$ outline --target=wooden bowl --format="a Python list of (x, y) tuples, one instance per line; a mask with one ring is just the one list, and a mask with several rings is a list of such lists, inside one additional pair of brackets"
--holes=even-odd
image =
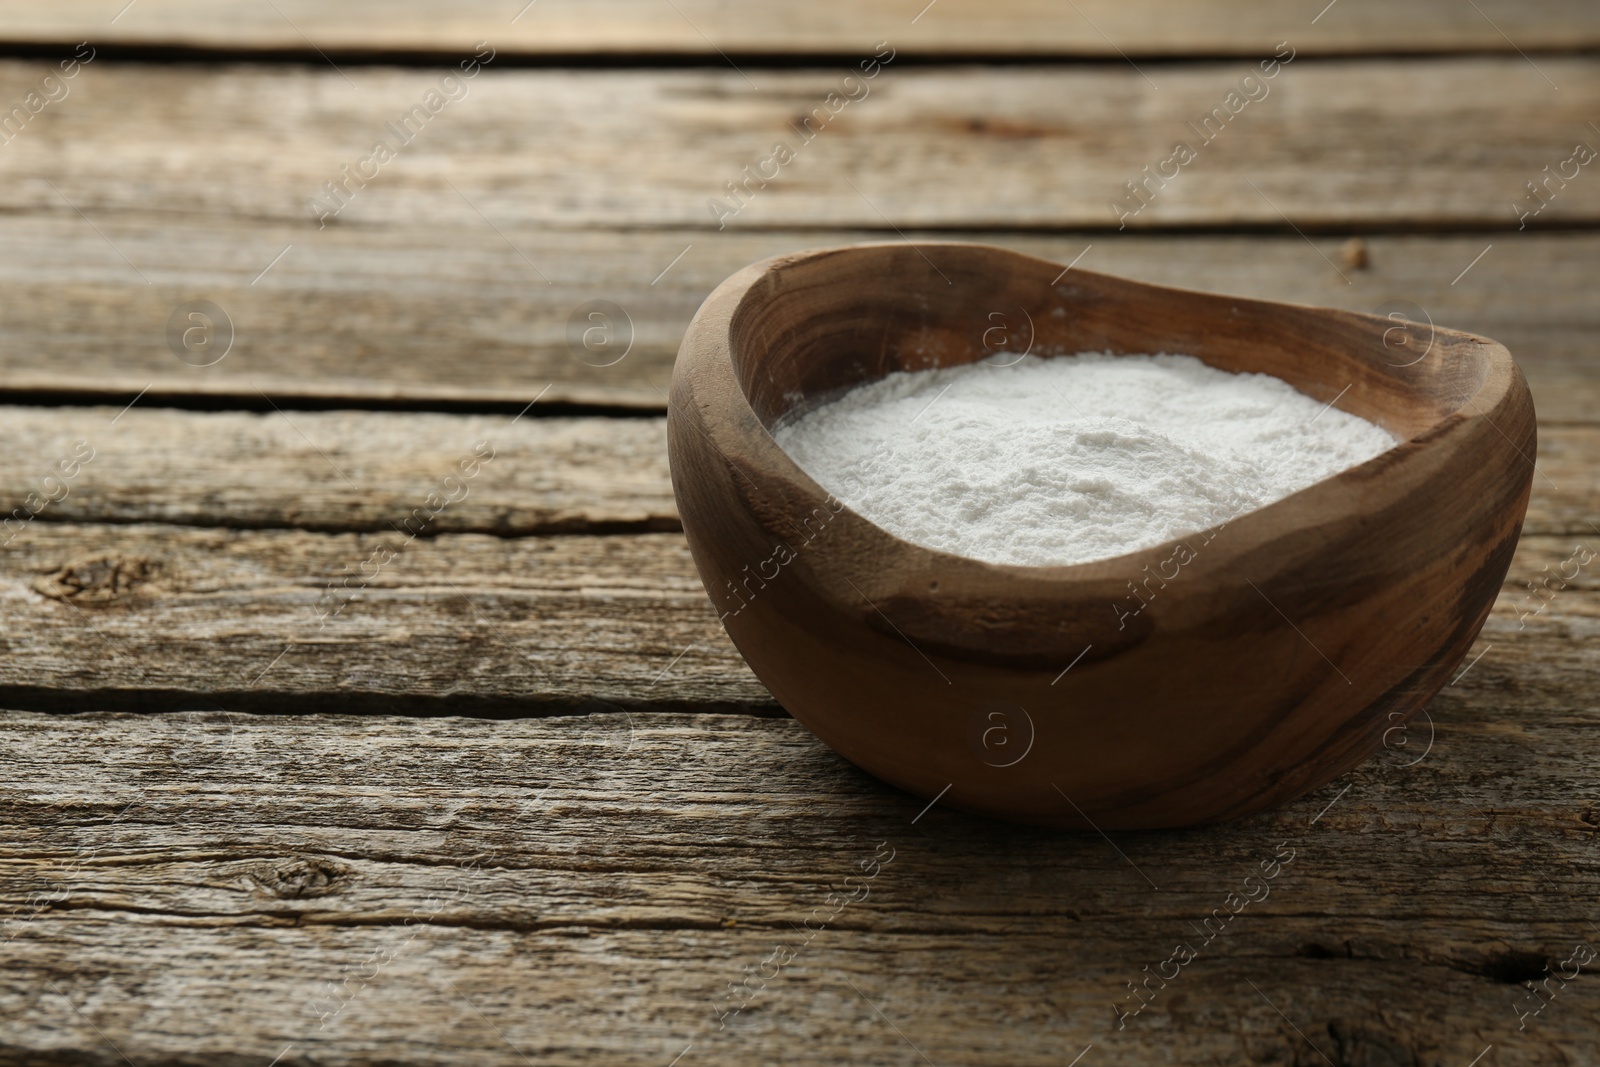
[[(1536, 447), (1534, 409), (1523, 377), (1504, 346), (1485, 338), (1367, 315), (1165, 288), (1093, 273), (978, 244), (858, 245), (778, 257), (744, 268), (711, 293), (690, 325), (675, 366), (667, 428), (674, 489), (693, 558), (731, 638), (779, 702), (827, 744), (867, 771), (914, 794), (974, 812), (1037, 823), (1100, 829), (1175, 827), (1239, 818), (1301, 796), (1361, 763), (1443, 686), (1478, 634), (1510, 564), (1528, 499)], [(997, 322), (1030, 334), (1033, 354), (1185, 352), (1223, 370), (1264, 372), (1388, 429), (1403, 442), (1372, 460), (1207, 532), (1111, 559), (1070, 566), (995, 565), (901, 541), (833, 498), (779, 449), (770, 432), (777, 421), (893, 371), (949, 366), (983, 358)]]

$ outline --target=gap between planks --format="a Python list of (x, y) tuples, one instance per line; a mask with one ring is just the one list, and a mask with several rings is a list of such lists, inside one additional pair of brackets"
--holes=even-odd
[(242, 0), (202, 4), (173, 0), (143, 0), (132, 11), (89, 0), (56, 0), (9, 15), (5, 38), (38, 47), (69, 46), (86, 38), (113, 47), (246, 57), (263, 52), (341, 62), (355, 53), (450, 55), (488, 37), (504, 53), (535, 57), (569, 55), (628, 62), (645, 55), (709, 62), (751, 57), (853, 55), (866, 43), (888, 37), (904, 52), (935, 58), (1073, 55), (1117, 60), (1180, 57), (1206, 53), (1248, 55), (1287, 36), (1321, 53), (1400, 52), (1410, 55), (1469, 49), (1508, 53), (1590, 49), (1600, 43), (1600, 20), (1582, 0), (1550, 0), (1533, 7), (1483, 0), (1477, 13), (1447, 0), (1421, 0), (1401, 6), (1376, 0), (1343, 0), (1334, 11), (1228, 0), (1206, 0), (1178, 6), (1153, 1), (1081, 0), (1066, 6), (1042, 0), (963, 0), (863, 5), (844, 0), (814, 0), (803, 14), (759, 5), (728, 6), (711, 0), (676, 0), (670, 7), (645, 0), (612, 0), (604, 5), (495, 3), (490, 0), (410, 0), (382, 5), (283, 0), (265, 6)]

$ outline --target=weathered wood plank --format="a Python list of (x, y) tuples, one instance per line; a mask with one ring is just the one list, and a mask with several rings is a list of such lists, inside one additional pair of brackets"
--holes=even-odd
[[(882, 69), (872, 81), (842, 82), (849, 70), (485, 70), (441, 96), (441, 70), (351, 69), (90, 65), (0, 153), (0, 212), (76, 214), (63, 197), (101, 225), (138, 213), (146, 226), (170, 226), (174, 215), (292, 222), (307, 241), (320, 219), (336, 226), (449, 225), (461, 242), (492, 250), (529, 287), (560, 269), (530, 247), (525, 264), (508, 252), (491, 226), (638, 227), (869, 227), (1084, 227), (1102, 229), (1242, 225), (1312, 228), (1489, 226), (1515, 232), (1525, 183), (1563, 168), (1600, 105), (1600, 66), (1585, 58), (1543, 57), (1537, 70), (1515, 56), (1392, 62), (1300, 59), (1238, 95), (1252, 61), (1146, 67)], [(1582, 161), (1568, 165), (1534, 224), (1588, 223), (1600, 218), (1600, 183), (1583, 180)], [(1181, 140), (1197, 155), (1151, 183), (1143, 209), (1126, 215), (1111, 204), (1148, 165), (1154, 175)], [(23, 99), (54, 66), (16, 61), (0, 64), (0, 100)], [(436, 104), (402, 137), (389, 130), (431, 94)], [(344, 198), (314, 209), (311, 199), (333, 180), (350, 182)], [(804, 139), (793, 126), (819, 106), (824, 112)], [(780, 139), (794, 158), (763, 165)], [(395, 159), (373, 153), (385, 136)], [(665, 264), (638, 265), (647, 280)], [(1217, 108), (1210, 135), (1198, 129)], [(727, 183), (749, 182), (736, 199)]]
[(443, 52), (466, 50), (485, 37), (507, 52), (530, 54), (659, 53), (716, 56), (715, 49), (736, 53), (847, 53), (885, 36), (909, 52), (935, 55), (983, 53), (1105, 56), (1249, 53), (1287, 37), (1304, 39), (1307, 52), (1513, 50), (1508, 37), (1524, 50), (1591, 48), (1600, 43), (1600, 23), (1592, 6), (1573, 0), (1546, 0), (1537, 7), (1485, 0), (1482, 15), (1443, 0), (1394, 5), (1375, 0), (1345, 0), (1328, 15), (1261, 0), (1210, 0), (1173, 7), (1152, 1), (1078, 0), (1077, 10), (1043, 0), (944, 0), (921, 15), (922, 3), (860, 5), (840, 0), (821, 0), (799, 9), (778, 3), (732, 5), (714, 0), (679, 0), (672, 6), (637, 0), (544, 1), (522, 12), (523, 4), (498, 0), (315, 3), (311, 0), (280, 0), (273, 5), (195, 0), (146, 0), (111, 22), (118, 6), (88, 0), (58, 0), (9, 12), (3, 38), (10, 42), (74, 43), (85, 38), (110, 44), (220, 49), (225, 51), (288, 50)]
[[(542, 403), (574, 402), (661, 409), (678, 343), (700, 300), (721, 280), (748, 262), (804, 248), (882, 238), (863, 231), (684, 234), (503, 228), (512, 242), (542, 263), (555, 284), (546, 286), (480, 221), (470, 229), (415, 223), (380, 229), (339, 227), (320, 232), (241, 220), (99, 220), (95, 225), (155, 283), (148, 286), (83, 219), (0, 216), (0, 354), (0, 393), (109, 397), (207, 396), (266, 409), (262, 390), (280, 401), (489, 405), (512, 414), (547, 387)], [(1347, 283), (1317, 251), (1340, 263), (1341, 237), (1317, 238), (1315, 250), (1298, 237), (978, 234), (971, 236), (1058, 261), (1172, 285), (1368, 311), (1410, 304), (1439, 324), (1481, 332), (1507, 344), (1524, 367), (1542, 420), (1593, 420), (1600, 411), (1600, 377), (1594, 340), (1600, 320), (1590, 281), (1600, 270), (1600, 234), (1523, 234), (1500, 236), (1374, 236), (1367, 239), (1368, 268), (1344, 270)], [(235, 327), (234, 349), (219, 363), (201, 369), (174, 358), (165, 332), (177, 306), (202, 297), (222, 306)], [(632, 349), (614, 366), (593, 366), (580, 360), (568, 340), (568, 321), (584, 303), (598, 298), (620, 305), (631, 322)]]
[(594, 705), (654, 705), (773, 710), (773, 704), (721, 631), (680, 534), (506, 539), (469, 533), (409, 541), (403, 533), (326, 535), (292, 531), (246, 532), (146, 526), (89, 527), (35, 523), (7, 549), (2, 611), (17, 618), (3, 627), (0, 685), (62, 708), (81, 690), (113, 690), (144, 708), (164, 710), (213, 692), (222, 706), (376, 710), (413, 708), (424, 712), (521, 713)]
[(1540, 485), (1537, 508), (1532, 504), (1523, 528), (1526, 533), (1568, 533), (1582, 535), (1600, 535), (1600, 482), (1595, 472), (1600, 469), (1600, 427), (1562, 427), (1542, 429), (1536, 480)]
[[(1344, 780), (1279, 811), (1216, 829), (1097, 837), (1001, 825), (923, 805), (854, 771), (792, 721), (677, 715), (503, 721), (219, 715), (0, 717), (0, 743), (20, 756), (0, 795), (12, 835), (0, 848), (0, 917), (8, 965), (0, 973), (0, 1047), (16, 1063), (119, 1062), (113, 1046), (141, 1066), (197, 1062), (360, 1064), (671, 1062), (750, 1063), (923, 1063), (896, 1028), (934, 1063), (1063, 1064), (1092, 1044), (1099, 1062), (1312, 1064), (1344, 1064), (1467, 1063), (1492, 1043), (1495, 1064), (1581, 1063), (1600, 1055), (1600, 1032), (1584, 981), (1571, 982), (1543, 1007), (1519, 984), (1597, 940), (1587, 917), (1600, 793), (1572, 758), (1594, 746), (1595, 715), (1582, 680), (1570, 680), (1561, 716), (1526, 707), (1516, 687), (1459, 686), (1434, 701), (1431, 737), (1419, 727)], [(1182, 943), (1199, 952), (1135, 1017), (1129, 988)], [(1207, 943), (1200, 923), (1243, 893), (1266, 894)], [(729, 986), (751, 974), (752, 999), (730, 1016)], [(1262, 863), (1293, 856), (1264, 881)]]
[(126, 410), (106, 407), (0, 407), (0, 421), (11, 443), (7, 466), (0, 474), (0, 501), (24, 508), (9, 527), (0, 526), (0, 545), (27, 534), (23, 521), (32, 507), (45, 522), (160, 522), (238, 528), (283, 527), (428, 535), (466, 531), (512, 536), (566, 532), (636, 532), (680, 529), (670, 483), (663, 418), (542, 418), (534, 408), (524, 417), (357, 411), (196, 412), (135, 406)]
[[(399, 534), (323, 534), (289, 530), (239, 531), (163, 526), (83, 526), (35, 523), (0, 556), (0, 697), (9, 705), (62, 711), (86, 706), (162, 711), (217, 707), (235, 710), (536, 714), (586, 707), (693, 708), (776, 713), (776, 706), (727, 639), (679, 534), (502, 539), (469, 533), (408, 541)], [(1526, 538), (1493, 618), (1504, 623), (1494, 655), (1567, 677), (1594, 669), (1590, 653), (1550, 638), (1587, 632), (1600, 612), (1600, 600), (1579, 588), (1565, 591), (1541, 611), (1524, 584), (1571, 552), (1575, 540), (1600, 549), (1600, 534), (1556, 539)]]
[[(573, 532), (607, 533), (678, 530), (680, 526), (671, 487), (663, 418), (552, 418), (357, 411), (200, 412), (144, 409), (0, 406), (0, 421), (12, 441), (7, 468), (0, 470), (0, 501), (17, 510), (0, 529), (0, 546), (28, 536), (29, 516), (46, 523), (170, 523), (240, 529), (269, 528), (432, 535), (462, 531), (510, 536)], [(1555, 424), (1541, 428), (1538, 476), (1524, 528), (1529, 534), (1587, 534), (1600, 514), (1600, 426)]]

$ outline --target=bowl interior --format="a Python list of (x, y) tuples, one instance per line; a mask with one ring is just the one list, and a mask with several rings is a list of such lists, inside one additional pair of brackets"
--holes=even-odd
[(1224, 371), (1270, 373), (1311, 397), (1375, 422), (1403, 441), (1417, 437), (1460, 408), (1483, 385), (1490, 361), (1475, 337), (1420, 324), (1328, 309), (1278, 304), (1155, 286), (1101, 275), (984, 245), (898, 243), (849, 247), (793, 257), (770, 265), (731, 317), (730, 344), (735, 373), (747, 400), (768, 430), (856, 386), (894, 373), (951, 366), (984, 359), (1001, 366), (1027, 353), (1043, 357), (1087, 351), (1188, 354)]

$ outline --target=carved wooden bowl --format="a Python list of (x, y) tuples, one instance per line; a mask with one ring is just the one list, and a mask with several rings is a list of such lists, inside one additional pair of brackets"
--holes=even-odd
[[(1485, 338), (1367, 315), (1171, 289), (1078, 270), (990, 246), (898, 243), (827, 249), (774, 258), (742, 269), (711, 293), (689, 327), (674, 369), (668, 424), (673, 483), (685, 530), (703, 581), (734, 643), (779, 702), (833, 749), (876, 776), (929, 800), (993, 816), (1086, 829), (1176, 827), (1237, 818), (1299, 797), (1361, 763), (1445, 684), (1481, 629), (1511, 560), (1527, 504), (1536, 448), (1534, 411), (1525, 381), (1504, 346)], [(782, 419), (891, 372), (954, 365), (993, 355), (996, 323), (1025, 333), (1033, 354), (1185, 352), (1223, 370), (1264, 372), (1387, 429), (1403, 442), (1376, 458), (1212, 530), (1111, 559), (1069, 566), (996, 565), (919, 546), (893, 536), (830, 496), (780, 449), (769, 432)]]

